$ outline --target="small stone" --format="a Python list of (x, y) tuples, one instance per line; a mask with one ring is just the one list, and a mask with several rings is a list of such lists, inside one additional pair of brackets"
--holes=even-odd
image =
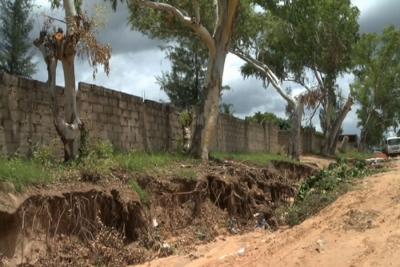
[(324, 246), (326, 242), (324, 240), (320, 239), (318, 239), (317, 242), (322, 248), (323, 244)]

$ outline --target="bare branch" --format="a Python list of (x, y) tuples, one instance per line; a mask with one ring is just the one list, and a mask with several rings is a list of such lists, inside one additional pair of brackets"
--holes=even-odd
[(324, 88), (324, 84), (320, 75), (317, 70), (316, 65), (314, 64), (311, 69), (312, 69), (313, 72), (317, 80), (321, 90), (324, 90), (325, 86)]
[(213, 36), (214, 36), (216, 31), (219, 24), (219, 13), (218, 0), (213, 0), (213, 29), (214, 27), (213, 32)]
[(214, 53), (216, 49), (214, 41), (210, 33), (204, 26), (194, 23), (190, 17), (184, 15), (181, 10), (173, 6), (168, 4), (145, 0), (131, 0), (132, 3), (154, 9), (171, 12), (175, 16), (185, 24), (189, 27), (193, 29), (202, 39), (205, 43), (210, 51)]
[(241, 50), (237, 48), (235, 49), (231, 49), (231, 47), (229, 51), (248, 63), (263, 73), (281, 96), (289, 103), (294, 106), (296, 106), (297, 100), (296, 102), (295, 98), (288, 94), (284, 92), (284, 91), (279, 80), (276, 76), (270, 69), (267, 65), (253, 58), (245, 53)]
[(64, 20), (61, 20), (50, 16), (45, 14), (44, 15), (44, 16), (52, 20), (58, 21), (65, 24), (68, 23)]
[(74, 3), (74, 0), (63, 0), (64, 8), (67, 19), (68, 22), (68, 18), (73, 18), (77, 15)]

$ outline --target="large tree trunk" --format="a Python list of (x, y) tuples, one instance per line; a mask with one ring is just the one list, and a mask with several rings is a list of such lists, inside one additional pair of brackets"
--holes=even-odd
[[(39, 38), (35, 39), (34, 44), (41, 52), (46, 63), (48, 72), (48, 79), (47, 83), (50, 97), (50, 105), (52, 112), (54, 125), (64, 145), (64, 158), (66, 162), (77, 158), (79, 153), (80, 138), (83, 125), (80, 120), (77, 111), (76, 98), (74, 64), (75, 50), (76, 42), (78, 42), (78, 36), (75, 37), (76, 21), (71, 18), (76, 18), (76, 12), (73, 0), (64, 0), (63, 2), (66, 16), (68, 21), (66, 34), (64, 36), (60, 30), (50, 38), (47, 37), (47, 32), (42, 31)], [(62, 119), (55, 94), (56, 80), (56, 71), (58, 59), (62, 62), (64, 74), (66, 103), (65, 110), (65, 119)]]
[(222, 73), (223, 73), (226, 55), (226, 51), (220, 51), (215, 53), (210, 52), (209, 57), (208, 70), (205, 79), (205, 86), (203, 90), (203, 95), (200, 107), (197, 115), (196, 116), (196, 121), (192, 144), (192, 150), (196, 156), (198, 156), (204, 159), (208, 159), (211, 146), (213, 141), (216, 128), (216, 124), (218, 115), (218, 110), (220, 98), (220, 92), (222, 88)]
[(329, 132), (327, 151), (329, 154), (334, 154), (336, 146), (335, 140), (337, 140), (336, 138), (344, 120), (351, 108), (354, 102), (352, 97), (348, 95), (348, 98), (344, 106), (343, 106), (339, 115), (336, 119), (331, 128)]
[[(304, 101), (303, 96), (300, 96), (296, 104), (293, 108), (294, 111), (293, 116), (291, 130), (290, 137), (288, 145), (288, 156), (293, 159), (298, 160), (300, 159), (299, 156), (300, 155), (299, 150), (300, 133), (301, 129), (301, 123), (304, 107)], [(289, 104), (291, 104), (290, 101)]]
[(324, 126), (324, 132), (323, 139), (322, 143), (321, 150), (320, 149), (322, 155), (327, 156), (329, 153), (329, 141), (332, 124), (331, 126), (331, 117), (332, 105), (329, 100), (324, 101), (327, 103), (324, 108), (325, 112), (325, 121), (323, 122)]
[(64, 58), (62, 62), (64, 75), (65, 85), (65, 96), (66, 100), (65, 113), (66, 123), (75, 126), (76, 131), (73, 137), (69, 138), (65, 138), (65, 136), (61, 136), (63, 140), (64, 146), (64, 157), (65, 161), (74, 160), (79, 156), (80, 139), (83, 125), (79, 117), (77, 109), (76, 96), (75, 80), (74, 65), (74, 54), (68, 56), (68, 58)]
[(214, 139), (218, 114), (218, 110), (222, 85), (222, 78), (224, 70), (225, 61), (228, 50), (230, 40), (233, 29), (233, 25), (236, 15), (238, 0), (220, 0), (220, 13), (216, 12), (215, 17), (215, 23), (216, 29), (213, 38), (213, 44), (207, 43), (209, 50), (208, 68), (205, 79), (203, 91), (203, 95), (198, 114), (196, 116), (196, 122), (192, 141), (192, 153), (205, 160), (208, 160), (211, 146)]

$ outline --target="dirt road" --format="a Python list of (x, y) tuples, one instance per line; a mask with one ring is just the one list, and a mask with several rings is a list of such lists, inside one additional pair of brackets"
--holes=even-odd
[(291, 229), (281, 229), (275, 232), (260, 230), (238, 236), (224, 238), (220, 237), (216, 241), (205, 246), (198, 247), (197, 251), (188, 256), (174, 256), (153, 261), (140, 266), (149, 266), (156, 267), (167, 266), (178, 267), (185, 266), (196, 267), (205, 266), (209, 267), (214, 266), (222, 267), (237, 266), (289, 267), (293, 266), (322, 267), (330, 267), (345, 266), (350, 267), (373, 266), (400, 266), (400, 160), (395, 160), (391, 166), (393, 170), (389, 172), (375, 175), (361, 180), (357, 189), (341, 197), (334, 203), (323, 210), (316, 216)]

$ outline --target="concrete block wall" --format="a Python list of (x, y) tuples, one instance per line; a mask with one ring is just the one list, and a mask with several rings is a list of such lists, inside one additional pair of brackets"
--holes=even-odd
[[(167, 150), (174, 150), (182, 136), (182, 130), (178, 119), (180, 110), (164, 104), (148, 100), (143, 101), (142, 98), (92, 84), (79, 83), (77, 95), (78, 110), (81, 118), (91, 130), (91, 135), (112, 142), (116, 149), (124, 151), (129, 151), (133, 149), (142, 149), (150, 151)], [(28, 154), (30, 145), (38, 143), (48, 144), (58, 137), (53, 124), (53, 119), (48, 103), (49, 97), (46, 84), (42, 82), (15, 77), (4, 73), (0, 73), (0, 153), (11, 154), (17, 151), (24, 155)], [(221, 114), (218, 118), (215, 138), (211, 150), (229, 152), (244, 151), (248, 152), (265, 151), (275, 153), (280, 145), (285, 146), (288, 139), (284, 132), (278, 132), (277, 127), (272, 125), (251, 123), (235, 117)], [(57, 86), (55, 94), (62, 113), (64, 106), (63, 88)], [(59, 148), (62, 152), (62, 145), (60, 140)]]
[[(308, 131), (301, 131), (300, 135), (299, 154), (307, 154), (311, 153), (315, 151), (319, 151), (322, 144), (323, 138), (323, 137), (312, 131), (306, 130)], [(285, 153), (287, 152), (287, 145), (289, 141), (290, 135), (290, 131), (279, 131), (278, 136), (278, 142), (279, 146), (283, 148)]]

